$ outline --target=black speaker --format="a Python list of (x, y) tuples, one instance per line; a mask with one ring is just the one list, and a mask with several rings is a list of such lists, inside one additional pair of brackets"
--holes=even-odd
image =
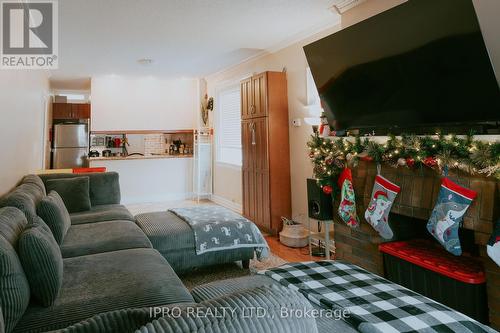
[(308, 208), (308, 214), (310, 218), (318, 220), (333, 220), (333, 214), (332, 195), (330, 194), (328, 195), (323, 192), (321, 188), (318, 184), (316, 179), (307, 179)]

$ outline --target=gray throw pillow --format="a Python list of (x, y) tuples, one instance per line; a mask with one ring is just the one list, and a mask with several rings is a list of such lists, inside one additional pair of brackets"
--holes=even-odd
[(18, 245), (18, 251), (21, 262), (29, 282), (31, 292), (36, 300), (43, 306), (47, 307), (53, 304), (57, 297), (62, 286), (63, 272), (63, 261), (60, 249), (49, 228), (42, 221), (38, 221), (32, 224), (21, 234)]
[(30, 175), (25, 176), (21, 182), (23, 184), (33, 184), (37, 186), (41, 191), (43, 195), (46, 195), (46, 189), (44, 184), (41, 178), (37, 175), (30, 174)]
[(51, 179), (47, 180), (46, 185), (47, 192), (56, 191), (61, 197), (69, 213), (72, 213), (90, 210), (91, 204), (89, 190), (89, 176), (83, 176), (83, 177)]
[(23, 315), (27, 308), (30, 300), (30, 288), (27, 279), (20, 261), (12, 245), (0, 235), (0, 300), (6, 332), (11, 332)]
[(68, 211), (62, 199), (58, 193), (52, 190), (40, 203), (37, 210), (39, 216), (49, 227), (54, 237), (58, 244), (62, 244), (65, 236), (68, 230), (71, 225), (71, 219)]

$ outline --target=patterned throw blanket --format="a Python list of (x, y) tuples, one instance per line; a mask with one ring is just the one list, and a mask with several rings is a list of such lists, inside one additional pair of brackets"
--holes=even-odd
[(251, 247), (255, 249), (258, 261), (268, 257), (269, 253), (268, 244), (255, 224), (249, 220), (223, 207), (217, 206), (197, 206), (194, 207), (169, 209), (170, 211), (189, 224), (194, 232), (196, 248), (196, 254), (199, 255), (208, 252)]
[(364, 333), (415, 332), (497, 332), (490, 328), (454, 310), (354, 265), (337, 261), (319, 261), (287, 264), (279, 267), (259, 272), (268, 276), (279, 282), (283, 285), (302, 293), (312, 302), (320, 306), (335, 310), (346, 310), (350, 313), (349, 318), (343, 318), (355, 328)]

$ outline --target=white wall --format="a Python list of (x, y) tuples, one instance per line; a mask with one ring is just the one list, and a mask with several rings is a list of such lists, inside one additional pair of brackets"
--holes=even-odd
[[(303, 118), (308, 116), (304, 107), (307, 103), (306, 86), (306, 72), (307, 62), (302, 47), (316, 40), (331, 34), (395, 6), (405, 2), (405, 0), (371, 0), (343, 14), (341, 24), (274, 53), (266, 55), (207, 77), (209, 95), (214, 95), (218, 85), (241, 77), (249, 73), (257, 73), (268, 70), (281, 71), (284, 66), (287, 70), (289, 119)], [(312, 176), (312, 167), (307, 157), (306, 143), (311, 133), (311, 127), (304, 124), (300, 127), (290, 127), (291, 174), (292, 192), (292, 216), (300, 221), (305, 222), (307, 214), (306, 178)], [(495, 19), (495, 13), (500, 12), (500, 2), (496, 0), (474, 0), (482, 5), (478, 12), (491, 57), (500, 69), (500, 44), (496, 38), (500, 25)], [(236, 171), (220, 165), (215, 165), (214, 195), (223, 198), (228, 201), (241, 204), (241, 170)]]
[[(93, 77), (91, 84), (91, 98), (92, 102), (91, 121), (91, 131), (162, 130), (176, 130), (197, 128), (200, 100), (199, 84), (197, 79), (167, 79), (149, 76), (142, 77), (111, 75)], [(91, 166), (105, 166), (110, 171), (119, 171), (122, 194), (122, 202), (127, 203), (142, 203), (184, 199), (192, 197), (192, 159), (162, 159), (91, 162)]]
[(0, 195), (6, 193), (18, 183), (24, 175), (43, 168), (45, 146), (44, 142), (45, 114), (47, 109), (49, 88), (48, 81), (48, 76), (45, 71), (27, 70), (0, 70), (0, 142), (2, 142), (2, 156), (0, 166)]
[(168, 130), (191, 129), (196, 127), (196, 117), (199, 107), (199, 99), (198, 80), (190, 79), (163, 79), (150, 76), (142, 77), (133, 77), (114, 75), (98, 76), (92, 78), (91, 95), (92, 100), (91, 127), (93, 131), (120, 130)]
[(500, 85), (500, 38), (499, 40), (500, 24), (499, 16), (500, 10), (500, 1), (496, 0), (473, 0), (473, 2), (479, 21), (484, 39), (489, 52), (490, 57), (496, 73), (497, 80)]

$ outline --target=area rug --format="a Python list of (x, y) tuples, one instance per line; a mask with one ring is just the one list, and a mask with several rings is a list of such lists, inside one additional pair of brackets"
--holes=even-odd
[(180, 278), (186, 287), (190, 290), (199, 285), (215, 281), (234, 278), (256, 274), (258, 271), (279, 266), (285, 264), (286, 261), (271, 253), (269, 257), (263, 261), (251, 260), (249, 269), (243, 269), (240, 262), (212, 266), (203, 268), (195, 269), (187, 273), (180, 275)]

